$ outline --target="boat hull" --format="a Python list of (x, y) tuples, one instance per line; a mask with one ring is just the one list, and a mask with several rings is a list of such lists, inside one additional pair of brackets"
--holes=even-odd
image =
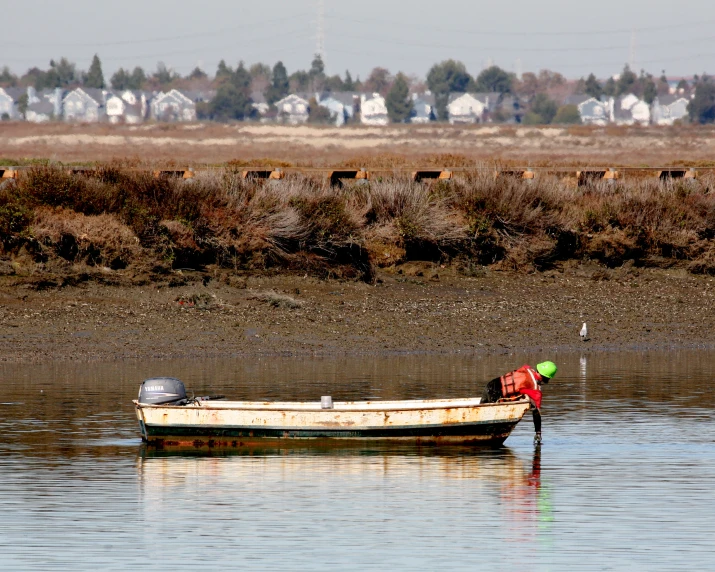
[(522, 400), (506, 403), (480, 405), (478, 399), (468, 400), (432, 400), (396, 402), (354, 402), (336, 403), (334, 409), (321, 409), (314, 404), (297, 404), (229, 402), (183, 406), (160, 406), (135, 403), (143, 440), (153, 445), (243, 447), (267, 442), (324, 441), (408, 441), (427, 444), (446, 444), (451, 443), (493, 445), (501, 445), (529, 408), (529, 401)]

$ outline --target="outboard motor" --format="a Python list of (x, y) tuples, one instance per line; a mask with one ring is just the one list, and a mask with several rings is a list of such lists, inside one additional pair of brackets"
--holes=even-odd
[(170, 377), (149, 378), (142, 382), (139, 392), (138, 401), (143, 404), (162, 405), (184, 405), (187, 400), (186, 392), (184, 384), (179, 379)]

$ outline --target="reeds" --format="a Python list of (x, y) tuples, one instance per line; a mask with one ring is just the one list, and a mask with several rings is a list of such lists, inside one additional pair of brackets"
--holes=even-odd
[(461, 258), (466, 269), (478, 264), (518, 270), (544, 270), (569, 259), (595, 260), (612, 268), (630, 260), (643, 265), (682, 264), (694, 272), (715, 274), (715, 196), (709, 182), (636, 180), (577, 187), (572, 183), (546, 176), (529, 181), (506, 177), (497, 178), (485, 172), (445, 182), (416, 183), (398, 175), (339, 189), (330, 187), (327, 182), (293, 176), (274, 182), (244, 180), (232, 169), (199, 174), (191, 180), (153, 178), (150, 174), (110, 165), (86, 175), (69, 174), (51, 166), (36, 166), (15, 184), (0, 188), (0, 239), (5, 253), (12, 253), (31, 243), (36, 257), (58, 256), (72, 262), (122, 268), (146, 258), (161, 259), (177, 268), (200, 268), (209, 264), (240, 270), (279, 270), (373, 280), (373, 268), (411, 260), (448, 261)]

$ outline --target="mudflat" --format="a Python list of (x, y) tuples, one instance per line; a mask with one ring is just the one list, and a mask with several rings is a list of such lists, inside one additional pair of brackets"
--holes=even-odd
[[(379, 270), (375, 284), (295, 275), (231, 275), (219, 272), (180, 272), (181, 280), (109, 285), (92, 280), (72, 286), (42, 288), (10, 276), (0, 281), (0, 362), (76, 361), (277, 355), (320, 356), (405, 353), (474, 353), (592, 351), (715, 347), (715, 277), (689, 274), (683, 270), (636, 268), (628, 264), (616, 269), (573, 264), (540, 274), (482, 269), (467, 277), (452, 267), (429, 263), (407, 263), (391, 270)], [(588, 322), (590, 339), (582, 342), (578, 334), (583, 321)]]

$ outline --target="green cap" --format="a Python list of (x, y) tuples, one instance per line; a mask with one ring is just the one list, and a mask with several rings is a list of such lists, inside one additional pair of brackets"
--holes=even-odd
[(537, 364), (536, 369), (540, 375), (549, 379), (554, 377), (557, 372), (557, 367), (552, 361), (546, 361), (541, 363)]

